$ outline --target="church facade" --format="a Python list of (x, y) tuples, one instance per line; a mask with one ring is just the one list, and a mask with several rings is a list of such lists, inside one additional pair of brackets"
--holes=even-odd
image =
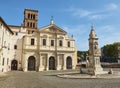
[[(43, 71), (54, 70), (58, 70), (75, 69), (77, 62), (77, 50), (74, 43), (75, 41), (73, 38), (68, 36), (66, 31), (65, 31), (56, 25), (54, 23), (52, 18), (48, 26), (43, 27), (39, 29), (37, 26), (38, 26), (38, 12), (37, 10), (25, 9), (24, 14), (24, 24), (20, 26), (10, 25), (5, 25), (8, 30), (7, 30), (10, 35), (9, 39), (5, 39), (0, 40), (3, 41), (1, 44), (0, 55), (0, 70), (1, 72), (5, 72), (13, 70), (22, 70), (26, 72), (27, 71)], [(8, 53), (4, 52), (5, 55), (3, 55), (3, 46), (4, 44), (2, 43), (5, 41), (8, 42), (5, 49), (7, 49), (7, 52), (10, 52)], [(4, 31), (4, 36), (5, 36), (6, 31), (5, 33)], [(3, 24), (2, 20), (1, 23), (2, 24)], [(3, 36), (0, 36), (2, 38)], [(1, 32), (2, 33), (3, 35), (3, 32)], [(4, 62), (3, 60), (4, 57)], [(8, 49), (9, 47), (9, 51)]]

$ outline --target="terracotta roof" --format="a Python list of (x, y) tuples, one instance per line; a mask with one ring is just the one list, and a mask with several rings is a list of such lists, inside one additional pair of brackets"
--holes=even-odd
[(0, 20), (4, 25), (11, 34), (14, 34), (12, 30), (10, 29), (6, 23), (2, 18), (0, 15)]
[(21, 26), (13, 25), (7, 25), (10, 27), (15, 27), (20, 28), (25, 26)]

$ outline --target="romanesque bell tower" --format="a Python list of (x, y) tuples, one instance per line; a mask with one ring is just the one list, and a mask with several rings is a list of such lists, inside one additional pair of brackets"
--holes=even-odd
[(37, 31), (38, 21), (38, 10), (25, 9), (24, 12), (24, 27), (28, 28), (27, 29), (28, 34), (30, 34), (34, 32), (35, 31)]

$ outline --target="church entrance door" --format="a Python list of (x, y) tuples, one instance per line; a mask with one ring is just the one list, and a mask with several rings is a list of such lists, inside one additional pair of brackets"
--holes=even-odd
[(55, 70), (55, 58), (54, 57), (50, 57), (49, 60), (49, 70)]
[(12, 60), (11, 65), (11, 70), (17, 70), (18, 63), (17, 60)]
[(35, 71), (35, 57), (34, 56), (30, 56), (28, 59), (28, 71)]
[(71, 57), (67, 57), (66, 64), (66, 68), (68, 69), (72, 69), (72, 58)]

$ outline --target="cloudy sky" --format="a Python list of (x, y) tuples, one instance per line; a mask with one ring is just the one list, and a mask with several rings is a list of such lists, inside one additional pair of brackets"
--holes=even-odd
[(65, 30), (68, 34), (69, 36), (73, 35), (75, 40), (75, 43), (79, 51), (80, 50), (81, 51), (88, 50), (88, 39), (91, 27), (91, 24), (94, 24), (94, 28), (96, 32), (99, 39), (99, 47), (101, 47), (107, 44), (113, 43), (116, 42), (120, 42), (120, 0), (1, 0), (0, 5), (0, 16), (4, 19), (7, 24), (12, 25), (19, 25), (23, 23), (23, 19), (24, 15), (23, 13), (25, 8), (34, 9), (39, 11), (39, 21), (38, 26), (39, 28), (47, 25), (50, 23), (50, 19), (52, 15), (54, 18), (54, 23), (58, 26)]

